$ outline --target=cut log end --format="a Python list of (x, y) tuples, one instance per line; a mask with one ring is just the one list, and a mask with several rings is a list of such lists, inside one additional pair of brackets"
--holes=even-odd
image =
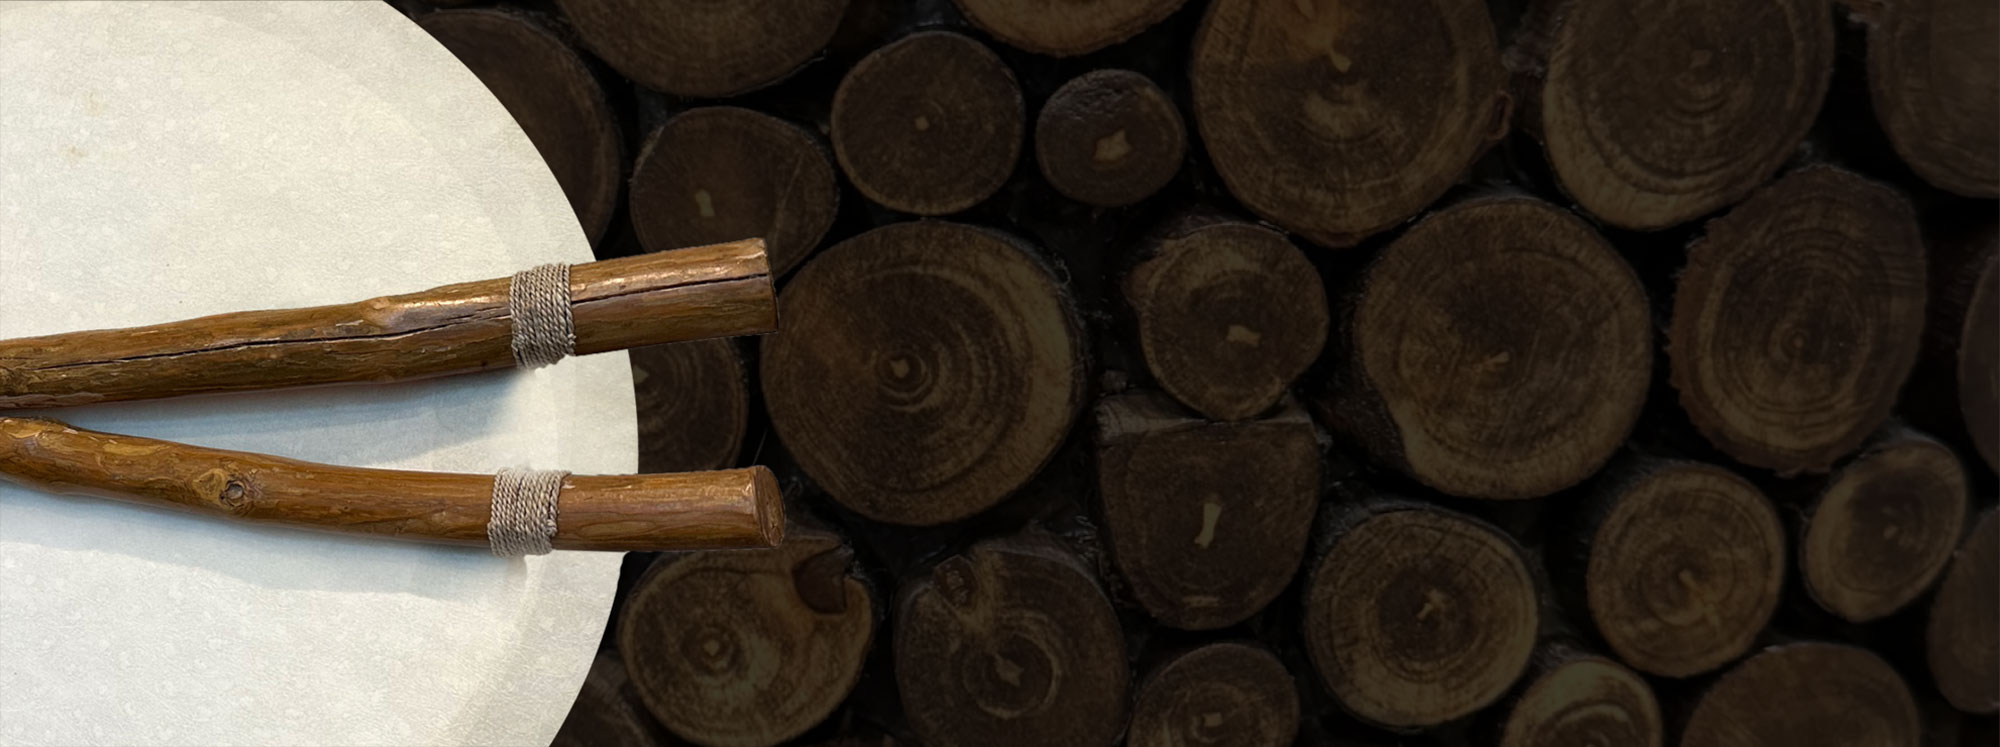
[(1503, 198), (1467, 202), (1442, 211), (1421, 222), (1387, 248), (1367, 270), (1352, 304), (1344, 356), (1321, 405), (1328, 421), (1376, 458), (1443, 492), (1466, 497), (1511, 499), (1541, 496), (1574, 485), (1598, 470), (1628, 435), (1642, 408), (1651, 377), (1652, 337), (1647, 300), (1635, 273), (1598, 234), (1569, 213), (1533, 199)]
[(678, 96), (721, 97), (746, 92), (781, 79), (816, 55), (833, 37), (849, 0), (741, 0), (719, 3), (702, 0), (556, 0), (570, 23), (597, 56), (642, 86)]
[(1992, 40), (2000, 37), (2000, 7), (1985, 0), (1913, 0), (1881, 4), (1869, 14), (1873, 22), (1868, 39), (1868, 75), (1876, 116), (1896, 152), (1920, 176), (1939, 188), (1970, 197), (2000, 198), (2000, 143), (1992, 136), (2000, 123), (2000, 49)]
[(1240, 747), (1282, 747), (1293, 743), (1301, 716), (1296, 681), (1275, 656), (1260, 646), (1236, 643), (1211, 644), (1180, 655), (1158, 666), (1139, 687), (1125, 741), (1131, 747), (1191, 747), (1205, 745)]
[(943, 561), (931, 575), (906, 585), (897, 614), (894, 645), (897, 682), (910, 726), (923, 743), (972, 747), (1029, 744), (1057, 747), (1097, 747), (1114, 742), (1124, 725), (1129, 675), (1123, 635), (1110, 602), (1076, 557), (1049, 544), (1019, 538), (986, 541)]
[(734, 465), (746, 432), (749, 413), (749, 395), (746, 367), (734, 342), (714, 339), (636, 348), (629, 351), (638, 415), (640, 471), (646, 473), (679, 472), (721, 469)]
[(642, 702), (659, 722), (683, 738), (709, 745), (772, 745), (798, 736), (826, 717), (847, 695), (859, 677), (875, 624), (868, 587), (853, 577), (840, 538), (824, 531), (794, 528), (791, 542), (769, 550), (665, 556), (632, 593), (619, 624), (620, 643)]
[(1623, 661), (1642, 671), (1669, 677), (1684, 677), (1712, 670), (1746, 652), (1775, 610), (1785, 574), (1786, 552), (1784, 530), (1772, 504), (1749, 482), (1721, 468), (1688, 462), (1666, 462), (1635, 469), (1636, 477), (1600, 488), (1601, 516), (1588, 536), (1584, 583), (1585, 601), (1599, 633)]
[(1011, 0), (956, 0), (957, 5), (971, 22), (1012, 46), (1033, 52), (1061, 57), (1088, 53), (1127, 39), (1171, 14), (1186, 0), (1096, 0), (1087, 3), (1065, 2), (1018, 2)]
[(1304, 255), (1277, 231), (1247, 223), (1227, 222), (1204, 226), (1162, 242), (1154, 255), (1134, 267), (1124, 282), (1124, 296), (1132, 311), (1145, 363), (1163, 389), (1188, 406), (1217, 420), (1241, 420), (1269, 410), (1298, 376), (1318, 357), (1328, 333), (1329, 313), (1323, 283)]
[(1798, 559), (1807, 590), (1821, 606), (1848, 621), (1865, 622), (1893, 613), (1928, 589), (1950, 558), (1963, 529), (1969, 503), (1965, 471), (1948, 446), (1911, 432), (1872, 447), (1835, 472), (1808, 511)]
[(929, 525), (960, 519), (986, 509), (1027, 481), (1055, 453), (1081, 407), (1084, 389), (1080, 323), (1051, 270), (1003, 235), (956, 224), (927, 222), (898, 224), (870, 231), (829, 249), (799, 271), (783, 292), (784, 328), (763, 342), (762, 386), (775, 429), (806, 471), (841, 503), (873, 519), (907, 525)]
[(1507, 714), (1498, 747), (1569, 747), (1579, 745), (1593, 745), (1629, 747), (1660, 747), (1664, 739), (1661, 711), (1650, 686), (1641, 676), (1607, 658), (1595, 656), (1573, 656), (1547, 666), (1530, 682)]
[(1880, 745), (1884, 747), (1917, 747), (1922, 732), (1917, 706), (1907, 686), (1889, 665), (1873, 653), (1846, 645), (1811, 642), (1774, 647), (1752, 657), (1722, 676), (1700, 699), (1688, 717), (1680, 744), (1686, 747), (1824, 747), (1828, 745)]
[(630, 196), (633, 227), (646, 249), (656, 251), (703, 245), (754, 236), (765, 238), (772, 275), (784, 275), (810, 252), (833, 223), (838, 207), (839, 192), (831, 159), (813, 135), (799, 127), (767, 115), (736, 107), (705, 107), (679, 114), (653, 133), (635, 163)]
[(1177, 108), (1162, 90), (1142, 74), (1124, 70), (1098, 70), (1070, 80), (1054, 93), (1038, 115), (1035, 132), (1036, 154), (1041, 172), (1056, 190), (1078, 201), (1095, 206), (1114, 207), (1138, 203), (1167, 184), (1179, 170), (1185, 152), (1186, 134)]
[(940, 215), (965, 210), (996, 192), (1011, 174), (1022, 148), (1024, 117), (1022, 94), (1010, 69), (988, 48), (967, 36), (941, 31), (916, 33), (873, 52), (854, 65), (836, 91), (831, 111), (831, 137), (838, 162), (858, 191), (885, 207), (921, 215)]
[(657, 747), (663, 741), (632, 695), (625, 666), (616, 653), (606, 651), (598, 654), (583, 683), (568, 715), (552, 740), (551, 747)]
[(1369, 514), (1335, 529), (1309, 580), (1305, 630), (1308, 652), (1328, 689), (1347, 710), (1368, 721), (1392, 727), (1420, 727), (1446, 722), (1472, 713), (1501, 697), (1523, 672), (1534, 650), (1539, 618), (1536, 587), (1516, 543), (1487, 525), (1442, 509), (1411, 506)]
[(1505, 134), (1510, 106), (1494, 30), (1486, 5), (1478, 0), (1442, 0), (1321, 3), (1287, 0), (1220, 0), (1210, 7), (1195, 38), (1190, 69), (1195, 118), (1214, 165), (1231, 192), (1251, 210), (1318, 243), (1342, 248), (1406, 219), (1442, 194), (1487, 146)]
[(1693, 7), (1639, 6), (1583, 1), (1567, 2), (1551, 39), (1538, 123), (1551, 165), (1567, 193), (1598, 218), (1625, 228), (1660, 229), (1701, 216), (1743, 198), (1776, 171), (1805, 135), (1826, 94), (1833, 67), (1835, 36), (1831, 5), (1823, 0), (1774, 0), (1750, 4), (1721, 0)]
[(1991, 248), (2000, 243), (1995, 233), (1989, 233), (1985, 261), (1977, 266), (1975, 283), (1969, 297), (1964, 320), (1958, 340), (1956, 376), (1957, 398), (1964, 425), (1977, 451), (1992, 470), (2000, 470), (2000, 256)]
[(1928, 667), (1939, 690), (1955, 708), (1969, 713), (1992, 714), (2000, 711), (2000, 601), (1996, 601), (1996, 589), (2000, 589), (2000, 514), (1988, 509), (1961, 546), (1932, 603), (1926, 633)]
[(1884, 421), (1915, 361), (1924, 324), (1926, 294), (1925, 255), (1912, 209), (1897, 192), (1844, 171), (1822, 167), (1802, 170), (1771, 184), (1725, 216), (1709, 223), (1707, 236), (1690, 248), (1687, 266), (1678, 279), (1668, 343), (1673, 384), (1692, 423), (1718, 448), (1743, 463), (1787, 474), (1826, 471), (1836, 459), (1851, 452)]

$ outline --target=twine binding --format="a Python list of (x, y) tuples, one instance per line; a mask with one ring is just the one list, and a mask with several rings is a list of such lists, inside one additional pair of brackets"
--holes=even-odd
[(511, 277), (508, 307), (513, 327), (511, 342), (513, 355), (518, 366), (531, 369), (549, 365), (575, 353), (574, 321), (572, 316), (568, 265), (556, 263), (542, 265), (518, 272)]
[(494, 483), (491, 512), (487, 528), (491, 552), (502, 557), (548, 554), (552, 549), (552, 541), (557, 529), (558, 501), (563, 481), (570, 473), (566, 471), (514, 469), (510, 468), (497, 472)]

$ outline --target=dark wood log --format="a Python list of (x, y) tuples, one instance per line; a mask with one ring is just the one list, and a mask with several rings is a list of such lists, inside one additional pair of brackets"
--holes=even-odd
[(1255, 643), (1225, 642), (1206, 645), (1173, 657), (1154, 668), (1139, 686), (1125, 742), (1130, 747), (1181, 747), (1197, 745), (1226, 745), (1232, 747), (1283, 747), (1293, 744), (1301, 716), (1296, 681), (1274, 654)]
[(1621, 661), (1641, 671), (1668, 677), (1686, 677), (1712, 670), (1746, 653), (1771, 618), (1781, 597), (1787, 554), (1784, 528), (1773, 505), (1751, 482), (1723, 468), (1695, 462), (1629, 457), (1609, 467), (1570, 513), (1575, 523), (1559, 530), (1549, 557), (1551, 573), (1589, 617), (1596, 631)]
[(598, 57), (639, 84), (669, 94), (694, 97), (722, 97), (746, 92), (782, 79), (817, 55), (831, 38), (847, 5), (847, 0), (768, 0), (713, 3), (702, 0), (555, 0), (577, 32)]
[(794, 525), (788, 542), (774, 549), (746, 552), (664, 555), (633, 592), (619, 622), (619, 649), (624, 653), (636, 690), (648, 711), (676, 735), (701, 744), (723, 746), (775, 745), (798, 736), (826, 718), (847, 696), (860, 677), (874, 631), (875, 617), (870, 587), (854, 576), (851, 552), (833, 532)]
[(1130, 38), (1173, 13), (1186, 0), (1096, 0), (1085, 4), (1057, 0), (954, 0), (967, 19), (1007, 44), (1033, 52), (1061, 57), (1085, 54)]
[(1327, 338), (1329, 315), (1324, 286), (1309, 262), (1281, 233), (1259, 225), (1226, 221), (1201, 224), (1185, 231), (1171, 231), (1125, 276), (1122, 287), (1146, 365), (1161, 388), (1189, 407), (1217, 420), (1242, 420), (1270, 410), (1296, 378), (1318, 357)]
[(895, 673), (909, 723), (922, 743), (947, 747), (1030, 744), (1063, 747), (1111, 745), (1124, 730), (1130, 674), (1123, 635), (1108, 598), (1079, 557), (1044, 537), (1027, 535), (981, 542), (940, 562), (929, 576), (909, 581), (901, 591), (894, 626)]
[(1593, 654), (1571, 643), (1551, 643), (1539, 648), (1519, 695), (1499, 708), (1504, 715), (1497, 747), (1578, 747), (1589, 745), (1632, 747), (1661, 747), (1664, 738), (1661, 710), (1651, 687), (1644, 678), (1607, 657)]
[(1928, 243), (1929, 301), (1922, 347), (1916, 368), (1903, 394), (1905, 412), (1934, 433), (1955, 440), (1963, 437), (1992, 470), (2000, 470), (2000, 226), (1987, 216), (1970, 226), (1944, 226), (1935, 222), (1925, 227)]
[(807, 256), (833, 223), (840, 199), (831, 156), (810, 132), (774, 117), (738, 107), (703, 107), (681, 113), (653, 132), (638, 156), (632, 179), (631, 208), (634, 228), (647, 249), (656, 251), (708, 244), (743, 236), (764, 236), (773, 275), (782, 276)]
[(1476, 157), (1505, 134), (1510, 110), (1495, 33), (1485, 4), (1474, 0), (1347, 0), (1219, 0), (1210, 6), (1194, 41), (1190, 71), (1195, 118), (1216, 170), (1236, 198), (1256, 213), (1315, 242), (1334, 247), (1348, 246), (1417, 214), (1461, 177)]
[(971, 38), (942, 30), (909, 35), (872, 53), (854, 65), (836, 91), (831, 110), (831, 138), (838, 161), (856, 189), (875, 202), (892, 209), (922, 215), (939, 215), (962, 211), (994, 194), (1012, 173), (1021, 152), (1025, 118), (1021, 91), (1011, 71), (992, 51)]
[(1894, 149), (1917, 174), (1939, 188), (1970, 197), (2000, 198), (2000, 143), (1992, 136), (2000, 124), (2000, 49), (1992, 41), (2000, 35), (2000, 10), (1986, 0), (1866, 0), (1852, 3), (1868, 26), (1867, 71), (1876, 117)]
[(1537, 590), (1518, 545), (1503, 533), (1476, 519), (1434, 506), (1371, 499), (1361, 503), (1328, 507), (1323, 520), (1322, 550), (1305, 587), (1305, 648), (1328, 690), (1346, 710), (1367, 721), (1393, 728), (1427, 727), (1467, 716), (1499, 699), (1523, 673), (1534, 651), (1539, 620)]
[[(485, 546), (496, 478), (491, 474), (464, 474), (345, 467), (77, 429), (55, 421), (0, 415), (0, 479), (47, 493), (95, 496), (227, 518), (406, 540)], [(783, 540), (782, 494), (769, 469), (755, 467), (741, 470), (653, 475), (566, 476), (562, 482), (554, 549), (640, 551), (675, 549), (769, 547)]]
[(1536, 199), (1478, 198), (1432, 214), (1388, 246), (1357, 278), (1341, 308), (1325, 395), (1317, 401), (1322, 419), (1381, 464), (1393, 467), (1440, 491), (1464, 497), (1515, 499), (1541, 496), (1574, 485), (1598, 470), (1629, 434), (1643, 406), (1651, 376), (1652, 336), (1647, 299), (1634, 272), (1602, 237), (1575, 216)]
[(1797, 171), (1762, 189), (1725, 216), (1709, 222), (1706, 236), (1695, 242), (1677, 282), (1667, 349), (1673, 385), (1693, 425), (1718, 448), (1738, 461), (1786, 475), (1826, 471), (1884, 422), (1915, 360), (1925, 320), (1925, 253), (1911, 207), (1896, 191), (1839, 169), (1816, 167)]
[(1945, 566), (1963, 533), (1969, 504), (1966, 475), (1955, 454), (1945, 444), (1906, 428), (1893, 428), (1834, 471), (1816, 490), (1803, 512), (1797, 560), (1805, 589), (1822, 608), (1850, 622), (1867, 622), (1892, 614), (1927, 590)]
[(904, 525), (930, 525), (961, 519), (990, 507), (1027, 481), (1050, 459), (1068, 432), (1085, 394), (1082, 326), (1053, 271), (1006, 235), (957, 224), (917, 221), (878, 228), (832, 247), (801, 269), (783, 291), (784, 327), (762, 345), (761, 382), (774, 427), (801, 466), (841, 504), (873, 519)]
[[(237, 312), (135, 328), (82, 331), (0, 341), (0, 409), (64, 406), (220, 392), (434, 377), (514, 366), (508, 305), (510, 279), (503, 277), (336, 305), (294, 309)], [(776, 327), (774, 293), (761, 239), (571, 266), (570, 283), (576, 354), (582, 355), (658, 343), (769, 332)]]
[(1067, 82), (1052, 95), (1037, 117), (1035, 132), (1036, 157), (1042, 174), (1056, 190), (1075, 200), (1095, 206), (1116, 207), (1140, 202), (1167, 184), (1179, 170), (1187, 147), (1185, 128), (1173, 101), (1146, 76), (1129, 70), (1105, 69), (1084, 74)]
[(1864, 649), (1834, 643), (1802, 642), (1768, 648), (1727, 672), (1702, 694), (1688, 717), (1680, 743), (1684, 747), (1918, 747), (1921, 723), (1916, 703), (1903, 679), (1880, 657)]
[(2000, 711), (2000, 601), (1996, 601), (1996, 589), (2000, 589), (2000, 514), (1989, 508), (1960, 547), (1931, 604), (1928, 625), (1925, 634), (1928, 666), (1939, 690), (1955, 708), (1969, 713), (1992, 714)]
[(599, 651), (568, 714), (552, 741), (551, 747), (661, 747), (664, 743), (657, 727), (638, 704), (632, 691), (624, 664), (615, 651)]
[(747, 370), (737, 344), (728, 340), (704, 340), (632, 349), (630, 354), (638, 420), (640, 468), (642, 472), (673, 472), (722, 469), (735, 464), (747, 429), (749, 416), (749, 386)]
[(1754, 3), (1714, 2), (1695, 7), (1560, 0), (1539, 0), (1547, 6), (1536, 8), (1507, 56), (1523, 98), (1522, 127), (1543, 141), (1550, 165), (1565, 192), (1598, 219), (1625, 228), (1655, 230), (1691, 220), (1741, 200), (1774, 173), (1804, 138), (1825, 96), (1833, 70), (1835, 38), (1831, 4), (1820, 0), (1776, 0)]
[(1319, 444), (1311, 420), (1294, 404), (1263, 420), (1217, 424), (1191, 416), (1157, 393), (1130, 393), (1105, 399), (1096, 410), (1101, 509), (1112, 556), (1133, 597), (1160, 622), (1179, 629), (1206, 630), (1233, 625), (1260, 611), (1288, 585), (1304, 554), (1317, 502), (1320, 479)]
[[(417, 22), (470, 69), (510, 113), (536, 147), (568, 197), (587, 239), (594, 245), (601, 239), (617, 207), (624, 164), (624, 149), (609, 102), (590, 68), (574, 50), (523, 12), (477, 9), (427, 13), (417, 17)], [(707, 244), (757, 235), (756, 231), (718, 237)]]

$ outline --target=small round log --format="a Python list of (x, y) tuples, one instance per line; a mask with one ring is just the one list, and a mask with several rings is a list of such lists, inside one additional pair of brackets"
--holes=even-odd
[(1927, 590), (1949, 560), (1964, 527), (1969, 502), (1966, 473), (1949, 446), (1907, 429), (1897, 429), (1834, 471), (1804, 511), (1798, 562), (1806, 590), (1824, 609), (1852, 622), (1869, 622), (1895, 612)]
[(1916, 368), (1903, 392), (1902, 411), (1934, 433), (1954, 441), (1962, 434), (1991, 469), (2000, 470), (2000, 225), (1988, 218), (1970, 227), (1926, 227), (1930, 294), (1923, 343)]
[(878, 228), (830, 248), (798, 271), (783, 291), (781, 329), (762, 343), (762, 388), (776, 431), (806, 471), (840, 503), (872, 519), (906, 525), (930, 525), (964, 518), (990, 507), (1028, 480), (1052, 457), (1080, 409), (1085, 389), (1081, 325), (1052, 270), (1003, 234), (942, 222), (916, 222)]
[(1133, 314), (1139, 345), (1147, 366), (1161, 387), (1187, 406), (1217, 420), (1241, 420), (1268, 411), (1319, 355), (1328, 335), (1329, 315), (1324, 286), (1311, 264), (1281, 233), (1259, 225), (1237, 222), (1210, 223), (1166, 238), (1123, 279), (1123, 295)]
[(1132, 595), (1151, 614), (1167, 626), (1193, 630), (1217, 629), (1243, 621), (1264, 607), (1288, 585), (1303, 557), (1319, 495), (1319, 445), (1310, 419), (1294, 405), (1264, 420), (1219, 424), (1191, 417), (1155, 393), (1115, 395), (1100, 404), (1097, 411), (1099, 483), (1104, 525), (1113, 558)]
[(1070, 80), (1055, 92), (1041, 110), (1035, 128), (1036, 156), (1041, 172), (1056, 190), (1075, 200), (1095, 206), (1116, 207), (1139, 202), (1165, 186), (1179, 170), (1185, 153), (1186, 135), (1178, 110), (1166, 94), (1144, 75), (1126, 70), (1097, 70)]
[(1684, 747), (1917, 747), (1921, 728), (1916, 704), (1905, 682), (1884, 660), (1867, 650), (1840, 644), (1809, 642), (1775, 647), (1755, 655), (1726, 673), (1702, 695), (1687, 719), (1680, 744)]
[(2000, 711), (2000, 601), (1996, 601), (1996, 589), (2000, 589), (2000, 518), (1989, 508), (1960, 547), (1931, 605), (1926, 636), (1927, 660), (1938, 689), (1955, 708), (1973, 714), (1993, 714)]
[(664, 556), (630, 594), (619, 623), (619, 642), (640, 700), (660, 723), (684, 739), (719, 747), (771, 746), (796, 737), (820, 722), (841, 703), (859, 678), (876, 623), (869, 588), (851, 575), (851, 552), (830, 532), (793, 526), (786, 543), (774, 549), (732, 553), (700, 553)]
[[(510, 113), (543, 157), (567, 196), (589, 243), (597, 244), (617, 208), (623, 164), (623, 146), (607, 96), (582, 58), (570, 47), (522, 13), (493, 10), (464, 10), (425, 13), (416, 21), (470, 69)], [(717, 240), (736, 240), (754, 235), (745, 234)]]
[(1986, 0), (1900, 0), (1873, 4), (1868, 13), (1868, 74), (1874, 111), (1893, 148), (1917, 174), (1939, 188), (1970, 197), (2000, 198), (2000, 142), (1993, 135), (2000, 122), (2000, 47), (2000, 7)]
[(630, 354), (638, 419), (640, 470), (647, 473), (700, 471), (728, 468), (735, 463), (747, 429), (749, 406), (747, 371), (737, 346), (729, 340), (713, 339), (631, 349)]
[(1315, 242), (1336, 248), (1352, 245), (1417, 213), (1455, 183), (1480, 153), (1506, 133), (1509, 106), (1494, 28), (1485, 3), (1475, 0), (1218, 0), (1208, 10), (1195, 37), (1190, 71), (1195, 118), (1214, 165), (1231, 192), (1255, 213)]
[(971, 38), (950, 32), (932, 31), (913, 34), (870, 53), (850, 70), (835, 93), (831, 114), (831, 139), (840, 165), (859, 192), (885, 207), (921, 215), (940, 215), (965, 210), (996, 192), (1010, 176), (1021, 151), (1024, 126), (1023, 96), (1011, 70), (990, 50)]
[(814, 136), (802, 128), (767, 115), (737, 107), (708, 107), (689, 110), (668, 121), (649, 137), (634, 166), (630, 200), (633, 227), (646, 249), (656, 251), (708, 244), (754, 236), (765, 239), (772, 275), (783, 275), (810, 253), (834, 221), (838, 209), (839, 191), (831, 158)]
[(1545, 17), (1554, 25), (1531, 36), (1540, 48), (1519, 51), (1533, 60), (1529, 97), (1540, 105), (1522, 110), (1544, 143), (1551, 166), (1566, 193), (1596, 217), (1619, 227), (1652, 230), (1688, 221), (1740, 200), (1773, 174), (1805, 136), (1824, 99), (1833, 69), (1835, 34), (1831, 5), (1823, 0), (1713, 0), (1690, 4), (1634, 4), (1569, 0)]
[(956, 4), (970, 21), (1008, 44), (1028, 51), (1060, 57), (1084, 54), (1130, 38), (1173, 13), (1186, 0), (1093, 0), (1086, 2), (1058, 0), (956, 0)]
[(1215, 643), (1178, 655), (1152, 670), (1139, 687), (1125, 743), (1131, 747), (1193, 747), (1205, 745), (1236, 747), (1282, 747), (1293, 744), (1301, 714), (1296, 682), (1277, 657), (1260, 645), (1239, 643)]
[(595, 55), (642, 86), (673, 95), (696, 97), (722, 97), (746, 92), (780, 80), (818, 54), (831, 39), (848, 4), (847, 0), (733, 0), (719, 3), (702, 0), (556, 0), (569, 21)]
[(1653, 692), (1643, 677), (1606, 657), (1592, 655), (1564, 645), (1550, 645), (1539, 652), (1521, 693), (1506, 709), (1498, 747), (1566, 747), (1588, 745), (1631, 747), (1660, 747), (1664, 741), (1661, 710)]
[(552, 741), (551, 747), (660, 747), (664, 742), (653, 723), (633, 697), (625, 665), (614, 651), (600, 651), (589, 671), (568, 714)]
[(1678, 278), (1667, 345), (1672, 383), (1692, 423), (1715, 446), (1738, 461), (1787, 475), (1825, 471), (1884, 422), (1914, 364), (1924, 324), (1927, 262), (1911, 206), (1893, 190), (1844, 171), (1821, 167), (1798, 171), (1764, 188), (1725, 216), (1709, 222), (1707, 235), (1689, 248), (1687, 265)]
[(908, 583), (901, 593), (894, 628), (895, 672), (907, 719), (922, 743), (950, 747), (970, 747), (1032, 744), (1053, 747), (1098, 747), (1112, 744), (1124, 729), (1129, 672), (1123, 635), (1109, 600), (1079, 559), (1042, 536), (983, 541), (937, 565), (931, 574)]
[(1396, 240), (1365, 270), (1344, 304), (1343, 331), (1336, 334), (1327, 396), (1318, 402), (1325, 420), (1380, 463), (1395, 467), (1431, 487), (1458, 496), (1503, 499), (1539, 497), (1576, 484), (1597, 471), (1629, 434), (1644, 404), (1651, 377), (1652, 329), (1645, 293), (1632, 269), (1595, 230), (1564, 210), (1530, 198), (1486, 198), (1458, 204), (1428, 217)]
[(1326, 687), (1349, 712), (1367, 721), (1395, 728), (1425, 727), (1463, 717), (1499, 699), (1522, 674), (1534, 650), (1539, 619), (1537, 589), (1515, 541), (1482, 522), (1444, 509), (1414, 504), (1369, 502), (1335, 509), (1322, 541), (1326, 548), (1311, 573), (1306, 592), (1306, 648)]

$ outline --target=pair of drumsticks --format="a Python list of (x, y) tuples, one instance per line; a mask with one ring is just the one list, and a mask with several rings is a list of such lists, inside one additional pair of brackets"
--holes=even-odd
[[(580, 355), (669, 342), (772, 332), (777, 325), (774, 290), (761, 238), (537, 271), (346, 304), (294, 309), (237, 312), (136, 328), (73, 332), (0, 341), (0, 411), (249, 390), (427, 378), (541, 363), (552, 339), (560, 339), (561, 353)], [(43, 418), (0, 415), (0, 478), (47, 492), (100, 496), (267, 522), (436, 542), (501, 545), (503, 536), (525, 532), (532, 550), (668, 550), (771, 546), (781, 541), (784, 521), (778, 485), (764, 467), (683, 474), (592, 476), (540, 473), (548, 494), (537, 496), (534, 476), (440, 473), (344, 467), (84, 430)], [(531, 292), (544, 303), (523, 305)]]

